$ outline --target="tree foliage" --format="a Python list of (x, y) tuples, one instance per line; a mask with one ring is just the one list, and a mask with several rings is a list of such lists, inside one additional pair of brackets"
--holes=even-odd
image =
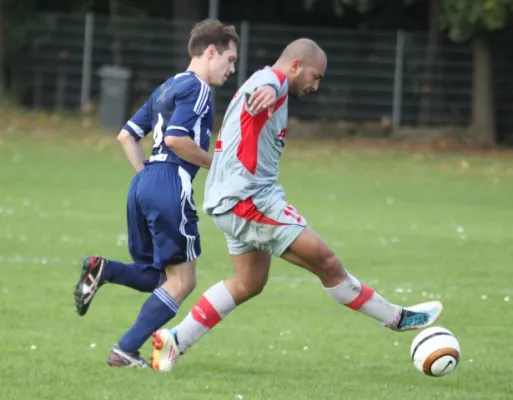
[(513, 9), (513, 0), (444, 0), (441, 25), (444, 30), (447, 30), (450, 38), (455, 41), (460, 41), (468, 39), (475, 35), (480, 35), (486, 32), (498, 30), (504, 28), (511, 20)]
[[(443, 0), (442, 12), (440, 21), (440, 28), (448, 33), (448, 36), (455, 41), (461, 41), (466, 40), (475, 35), (480, 35), (486, 32), (491, 31), (499, 30), (506, 27), (512, 20), (513, 12), (513, 0)], [(393, 8), (395, 12), (399, 12), (401, 8), (408, 8), (413, 5), (421, 3), (427, 4), (432, 0), (401, 0), (400, 2), (388, 0), (303, 0), (306, 7), (312, 8), (314, 4), (330, 2), (334, 13), (341, 15), (349, 9), (354, 9), (361, 13), (366, 13), (378, 8)], [(403, 14), (405, 18), (409, 18), (408, 14)]]

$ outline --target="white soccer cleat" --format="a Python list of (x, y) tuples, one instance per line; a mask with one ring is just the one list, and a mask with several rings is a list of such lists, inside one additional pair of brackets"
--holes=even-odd
[(430, 326), (436, 322), (440, 316), (443, 310), (443, 306), (441, 302), (437, 301), (433, 301), (429, 302), (423, 303), (409, 307), (403, 308), (400, 318), (396, 324), (389, 326), (389, 328), (398, 331), (406, 331), (423, 329)]
[(178, 348), (176, 336), (176, 332), (171, 329), (162, 329), (153, 333), (152, 345), (154, 348), (153, 354), (151, 358), (151, 368), (156, 371), (167, 372), (171, 370), (178, 360), (181, 354)]

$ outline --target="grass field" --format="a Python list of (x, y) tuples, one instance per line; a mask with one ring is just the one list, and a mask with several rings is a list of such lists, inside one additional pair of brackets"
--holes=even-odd
[[(82, 319), (75, 314), (71, 291), (77, 278), (79, 262), (84, 255), (98, 253), (113, 259), (128, 260), (125, 220), (125, 195), (132, 173), (114, 140), (96, 135), (82, 136), (88, 125), (70, 121), (60, 124), (41, 120), (41, 116), (30, 114), (2, 121), (0, 139), (0, 344), (4, 359), (0, 364), (0, 400), (85, 399), (220, 399), (269, 400), (296, 399), (370, 400), (459, 399), (505, 400), (513, 398), (510, 328), (513, 310), (513, 206), (513, 157), (504, 154), (472, 155), (355, 149), (335, 144), (288, 142), (282, 162), (280, 183), (284, 185), (289, 200), (326, 239), (356, 276), (395, 302), (408, 305), (434, 298), (442, 299), (446, 308), (440, 323), (453, 331), (462, 345), (461, 365), (453, 375), (441, 379), (429, 378), (416, 371), (408, 356), (413, 333), (394, 333), (330, 300), (310, 274), (277, 260), (273, 266), (270, 282), (262, 295), (239, 309), (187, 353), (170, 375), (150, 371), (110, 369), (105, 362), (110, 347), (132, 323), (147, 295), (112, 285), (102, 288), (86, 316)], [(208, 218), (200, 213), (203, 253), (199, 265), (199, 286), (177, 315), (180, 320), (204, 289), (228, 275), (231, 269), (222, 235)], [(195, 183), (197, 203), (201, 204), (204, 172)], [(142, 352), (149, 357), (151, 346), (147, 342)]]

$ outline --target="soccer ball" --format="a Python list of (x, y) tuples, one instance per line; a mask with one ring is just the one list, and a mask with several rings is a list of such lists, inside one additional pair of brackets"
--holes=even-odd
[(444, 376), (449, 374), (456, 369), (459, 362), (460, 354), (460, 346), (458, 341), (451, 331), (442, 327), (430, 327), (420, 332), (414, 339), (411, 345), (410, 354), (415, 367), (421, 372), (429, 376), (438, 377)]

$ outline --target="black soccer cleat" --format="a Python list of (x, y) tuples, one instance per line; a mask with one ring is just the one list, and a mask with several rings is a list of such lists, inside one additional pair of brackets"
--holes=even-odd
[(74, 293), (76, 310), (79, 316), (85, 315), (95, 295), (99, 289), (104, 283), (104, 278), (103, 278), (105, 266), (107, 262), (105, 258), (98, 256), (89, 256), (84, 259), (82, 263), (80, 279), (76, 285)]

